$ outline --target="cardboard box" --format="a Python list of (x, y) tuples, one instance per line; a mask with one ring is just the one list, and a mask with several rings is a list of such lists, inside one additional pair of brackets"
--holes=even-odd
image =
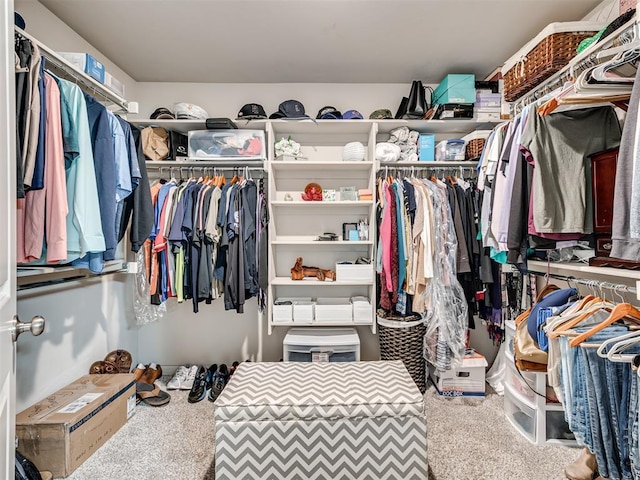
[(419, 136), (418, 153), (420, 161), (435, 161), (435, 134), (422, 134), (422, 132)]
[(130, 374), (116, 374), (114, 375), (86, 375), (18, 414), (16, 420), (16, 434), (18, 438), (18, 451), (35, 463), (40, 470), (51, 471), (54, 477), (67, 477), (125, 424), (135, 411), (136, 395), (134, 376)]
[(59, 55), (83, 72), (89, 75), (101, 83), (105, 83), (105, 66), (101, 63), (91, 55), (87, 53), (75, 52), (58, 52)]
[(447, 104), (472, 104), (476, 101), (475, 78), (474, 74), (448, 74), (434, 91), (432, 104), (436, 104), (440, 105)]
[(443, 370), (438, 369), (430, 365), (429, 370), (431, 379), (438, 392), (441, 396), (485, 396), (485, 370), (488, 364), (484, 356), (471, 349), (466, 353), (461, 367), (457, 369)]

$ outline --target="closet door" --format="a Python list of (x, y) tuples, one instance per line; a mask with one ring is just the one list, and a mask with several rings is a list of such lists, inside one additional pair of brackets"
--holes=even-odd
[(3, 1), (0, 10), (0, 32), (5, 32), (0, 55), (0, 149), (0, 223), (0, 478), (14, 478), (15, 398), (15, 351), (11, 331), (13, 317), (16, 312), (15, 249), (15, 210), (16, 200), (15, 177), (15, 96), (14, 91), (13, 54), (13, 0)]

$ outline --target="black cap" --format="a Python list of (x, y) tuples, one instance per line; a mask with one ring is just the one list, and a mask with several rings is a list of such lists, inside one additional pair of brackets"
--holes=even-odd
[(246, 120), (257, 119), (266, 119), (267, 117), (266, 113), (264, 109), (261, 105), (253, 103), (243, 105), (238, 113), (237, 120), (248, 119)]
[(330, 106), (325, 106), (319, 110), (316, 119), (342, 119), (342, 113), (334, 107)]
[(271, 114), (269, 118), (273, 119), (282, 118), (298, 119), (307, 118), (311, 118), (307, 115), (306, 115), (304, 107), (300, 101), (294, 100), (286, 100), (280, 104), (277, 112)]
[(14, 11), (14, 22), (16, 26), (23, 30), (25, 30), (26, 26), (25, 20), (24, 19), (19, 13)]
[(175, 119), (175, 117), (173, 113), (167, 108), (163, 107), (159, 107), (151, 114), (150, 118), (153, 119)]

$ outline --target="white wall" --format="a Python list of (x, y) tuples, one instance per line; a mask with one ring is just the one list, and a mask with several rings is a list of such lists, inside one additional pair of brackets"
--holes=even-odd
[(126, 349), (135, 356), (137, 349), (137, 331), (133, 322), (131, 295), (132, 290), (129, 282), (129, 276), (118, 274), (41, 288), (19, 291), (17, 301), (18, 315), (22, 321), (28, 321), (35, 315), (45, 316), (45, 331), (40, 337), (34, 337), (28, 333), (21, 335), (17, 344), (16, 380), (17, 388), (17, 412), (25, 408), (88, 372), (90, 366), (94, 361), (103, 360), (107, 353), (118, 348)]
[(330, 105), (343, 112), (352, 109), (358, 110), (366, 118), (376, 109), (386, 108), (395, 113), (403, 96), (408, 96), (411, 84), (298, 84), (294, 83), (278, 84), (216, 84), (194, 83), (157, 83), (139, 82), (137, 86), (137, 95), (135, 99), (140, 105), (140, 115), (131, 118), (148, 118), (155, 108), (162, 106), (172, 109), (174, 104), (180, 102), (194, 103), (204, 108), (211, 117), (226, 117), (235, 119), (240, 108), (247, 103), (257, 103), (262, 105), (268, 115), (276, 111), (280, 103), (289, 99), (294, 99), (303, 103), (307, 114), (314, 118), (320, 108)]
[(89, 53), (99, 60), (112, 75), (124, 83), (126, 96), (133, 99), (136, 94), (136, 82), (127, 74), (63, 22), (50, 11), (36, 0), (15, 0), (15, 9), (25, 19), (26, 31), (47, 46), (56, 51), (79, 52)]

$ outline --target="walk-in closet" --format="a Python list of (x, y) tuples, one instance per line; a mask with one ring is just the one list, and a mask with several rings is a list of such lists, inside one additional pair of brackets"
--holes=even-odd
[(640, 86), (640, 29), (635, 0), (309, 0), (160, 0), (7, 0), (0, 11), (5, 47), (2, 51), (0, 142), (3, 158), (0, 211), (0, 421), (0, 478), (10, 479), (226, 479), (640, 480), (640, 169), (638, 165)]

